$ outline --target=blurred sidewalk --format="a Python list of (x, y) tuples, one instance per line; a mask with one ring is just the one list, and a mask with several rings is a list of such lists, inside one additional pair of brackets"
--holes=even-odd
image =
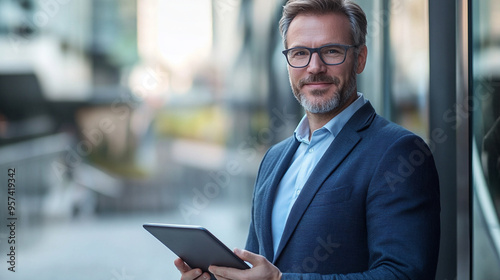
[[(1, 256), (0, 279), (11, 280), (21, 279), (54, 280), (60, 279), (83, 280), (91, 279), (120, 280), (145, 279), (180, 279), (180, 275), (172, 263), (176, 256), (146, 231), (142, 228), (142, 224), (147, 222), (166, 223), (185, 223), (180, 213), (176, 210), (164, 213), (148, 214), (121, 214), (63, 222), (43, 223), (38, 226), (21, 227), (17, 229), (16, 273), (8, 272), (3, 251)], [(249, 221), (250, 210), (234, 204), (222, 205), (213, 203), (198, 215), (192, 215), (191, 224), (201, 225), (207, 228), (231, 249), (236, 247), (243, 248), (245, 243)]]

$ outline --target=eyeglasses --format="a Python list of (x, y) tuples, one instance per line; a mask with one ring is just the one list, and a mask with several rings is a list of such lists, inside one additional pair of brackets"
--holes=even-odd
[(313, 53), (318, 53), (319, 56), (322, 62), (327, 65), (335, 65), (342, 64), (345, 60), (349, 48), (354, 48), (359, 47), (354, 45), (330, 44), (318, 48), (296, 47), (284, 50), (282, 52), (285, 56), (289, 65), (295, 68), (302, 68), (307, 66), (310, 62)]

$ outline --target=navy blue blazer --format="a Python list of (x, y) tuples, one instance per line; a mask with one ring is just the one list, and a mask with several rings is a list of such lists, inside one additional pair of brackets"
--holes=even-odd
[(426, 280), (435, 278), (440, 236), (440, 208), (438, 175), (431, 152), (422, 139), (405, 129), (380, 117), (368, 102), (355, 113), (331, 144), (309, 178), (290, 212), (278, 250), (274, 256), (271, 228), (272, 207), (278, 185), (289, 165), (299, 143), (293, 136), (271, 147), (264, 157), (260, 166), (254, 189), (251, 222), (246, 249), (264, 256), (281, 270), (284, 279), (405, 279)]

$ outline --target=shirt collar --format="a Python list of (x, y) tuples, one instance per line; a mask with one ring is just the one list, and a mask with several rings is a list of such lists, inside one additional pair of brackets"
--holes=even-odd
[[(363, 106), (368, 100), (364, 98), (362, 93), (358, 92), (357, 94), (358, 98), (351, 104), (321, 128), (319, 129), (325, 129), (331, 133), (335, 138), (347, 122), (357, 110)], [(296, 139), (301, 142), (309, 143), (309, 122), (307, 116), (308, 115), (304, 115), (294, 132)]]

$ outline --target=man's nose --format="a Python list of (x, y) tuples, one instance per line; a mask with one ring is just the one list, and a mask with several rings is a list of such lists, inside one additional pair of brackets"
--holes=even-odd
[(318, 73), (325, 72), (326, 70), (326, 65), (321, 59), (318, 53), (316, 52), (314, 52), (311, 56), (311, 58), (308, 67), (308, 71), (312, 73)]

